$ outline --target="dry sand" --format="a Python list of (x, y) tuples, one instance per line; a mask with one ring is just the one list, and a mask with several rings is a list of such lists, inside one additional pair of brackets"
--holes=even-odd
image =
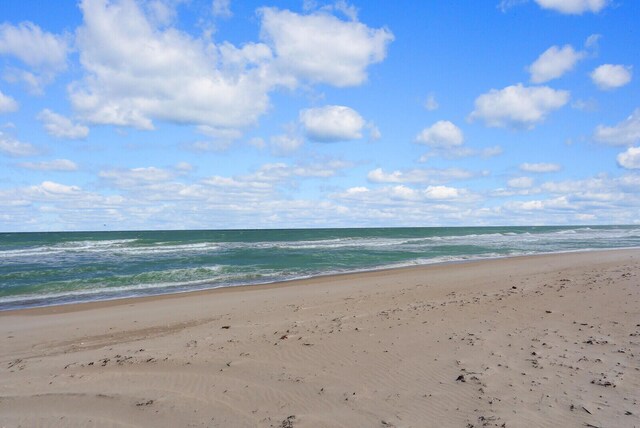
[(0, 313), (0, 426), (188, 427), (464, 427), (477, 426), (536, 427), (640, 427), (640, 249), (514, 258), (336, 276), (268, 286), (244, 287), (153, 298)]

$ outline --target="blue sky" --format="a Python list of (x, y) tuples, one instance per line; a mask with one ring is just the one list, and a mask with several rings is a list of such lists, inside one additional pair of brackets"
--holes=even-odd
[(601, 224), (640, 223), (640, 84), (638, 79), (640, 2), (629, 0), (512, 0), (443, 2), (323, 1), (262, 2), (225, 0), (96, 0), (47, 2), (8, 0), (0, 5), (0, 231), (222, 228)]

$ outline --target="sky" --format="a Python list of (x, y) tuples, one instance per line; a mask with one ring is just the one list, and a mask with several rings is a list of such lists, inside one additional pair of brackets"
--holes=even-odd
[(0, 232), (26, 231), (352, 227), (613, 224), (640, 224), (640, 33), (640, 2), (633, 0), (493, 0), (444, 2), (433, 0), (415, 2), (363, 1), (114, 0), (0, 1)]

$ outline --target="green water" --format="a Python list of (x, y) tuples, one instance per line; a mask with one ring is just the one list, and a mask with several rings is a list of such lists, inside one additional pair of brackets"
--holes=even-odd
[(640, 226), (575, 227), (395, 228), (262, 230), (105, 232), (37, 233), (0, 233), (0, 309), (7, 309), (187, 291), (197, 289), (254, 284), (293, 279), (325, 274), (461, 260), (529, 254), (608, 248), (640, 247)]

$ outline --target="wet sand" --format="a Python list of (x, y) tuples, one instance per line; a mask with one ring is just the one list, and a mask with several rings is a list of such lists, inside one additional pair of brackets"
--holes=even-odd
[(73, 305), (0, 313), (0, 426), (193, 427), (379, 427), (559, 426), (640, 427), (640, 249), (522, 257), (334, 276), (262, 286), (242, 287), (157, 297)]

